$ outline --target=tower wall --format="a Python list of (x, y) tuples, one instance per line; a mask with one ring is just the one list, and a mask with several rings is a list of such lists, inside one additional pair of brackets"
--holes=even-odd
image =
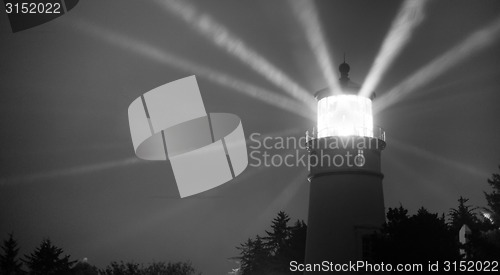
[[(311, 162), (309, 178), (310, 182), (310, 196), (305, 264), (320, 264), (326, 261), (342, 264), (363, 259), (363, 247), (362, 238), (381, 226), (385, 220), (385, 214), (382, 183), (383, 176), (381, 172), (381, 151), (385, 146), (385, 142), (376, 138), (360, 137), (332, 137), (316, 139), (309, 142), (309, 147)], [(358, 160), (357, 165), (354, 160), (356, 155), (362, 155), (364, 159), (363, 166)], [(328, 163), (328, 157), (337, 160)], [(344, 163), (341, 163), (339, 156), (343, 156)], [(350, 155), (351, 161), (347, 161)], [(311, 274), (316, 272), (305, 272)]]

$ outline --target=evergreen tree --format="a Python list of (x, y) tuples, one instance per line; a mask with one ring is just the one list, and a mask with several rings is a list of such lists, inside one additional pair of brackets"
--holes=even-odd
[(21, 268), (22, 264), (18, 258), (18, 254), (19, 250), (17, 242), (14, 238), (11, 232), (8, 239), (3, 241), (2, 247), (3, 252), (0, 256), (0, 275), (15, 275), (24, 274)]
[(190, 262), (175, 262), (177, 263), (154, 262), (146, 266), (137, 263), (131, 262), (125, 262), (121, 261), (119, 262), (113, 261), (103, 270), (100, 270), (99, 275), (193, 275), (196, 271)]
[(148, 267), (144, 269), (143, 274), (146, 275), (191, 275), (196, 273), (195, 269), (190, 262), (181, 262), (171, 263), (165, 264), (165, 262), (152, 262)]
[(241, 269), (242, 275), (261, 275), (268, 274), (269, 270), (269, 260), (271, 256), (268, 250), (265, 246), (263, 241), (261, 237), (257, 235), (255, 241), (250, 238), (244, 243), (237, 247), (240, 251), (240, 256), (235, 258), (240, 259)]
[(414, 257), (422, 261), (433, 260), (438, 260), (443, 261), (451, 259), (460, 259), (459, 253), (458, 240), (455, 233), (451, 229), (446, 222), (444, 214), (440, 217), (436, 214), (428, 212), (425, 208), (421, 207), (418, 211), (416, 215), (411, 218), (411, 228), (414, 229), (412, 233), (416, 236), (415, 241), (415, 253)]
[(470, 200), (461, 196), (458, 200), (459, 204), (457, 209), (451, 209), (448, 213), (450, 219), (451, 219), (450, 223), (451, 227), (454, 231), (458, 232), (464, 224), (468, 226), (471, 230), (477, 230), (479, 226), (480, 222), (475, 211), (478, 207), (473, 207), (465, 204)]
[(100, 272), (103, 275), (141, 275), (142, 271), (140, 266), (138, 263), (130, 262), (126, 262), (120, 261), (119, 263), (115, 261), (112, 261), (105, 269)]
[(53, 245), (50, 239), (44, 239), (39, 246), (33, 252), (28, 255), (25, 255), (23, 261), (29, 269), (29, 275), (62, 275), (69, 274), (72, 266), (77, 261), (70, 261), (70, 255), (62, 256), (63, 250)]
[(291, 227), (287, 226), (290, 219), (288, 215), (284, 212), (280, 211), (275, 219), (273, 220), (271, 225), (272, 231), (265, 231), (268, 236), (264, 237), (265, 243), (268, 248), (273, 255), (281, 255), (284, 251), (288, 249), (288, 242), (290, 238), (291, 234)]
[(79, 262), (72, 268), (71, 273), (71, 275), (99, 275), (98, 268), (86, 262)]
[(387, 214), (387, 222), (384, 226), (384, 231), (390, 234), (396, 234), (398, 229), (401, 225), (402, 224), (407, 223), (409, 218), (408, 214), (408, 210), (406, 209), (400, 204), (399, 208), (389, 208)]
[(458, 240), (453, 232), (446, 223), (444, 216), (439, 217), (438, 214), (430, 213), (423, 207), (418, 210), (417, 214), (410, 217), (407, 215), (408, 211), (401, 206), (398, 208), (389, 208), (387, 215), (387, 221), (383, 226), (381, 232), (373, 235), (373, 250), (374, 260), (378, 262), (390, 263), (395, 265), (401, 263), (419, 263), (426, 264), (430, 261), (459, 260), (460, 258), (459, 253)]
[(240, 260), (240, 270), (243, 275), (253, 274), (266, 275), (270, 275), (287, 274), (291, 273), (289, 269), (290, 261), (296, 261), (299, 263), (304, 263), (307, 226), (303, 221), (298, 221), (292, 226), (287, 225), (290, 219), (285, 212), (281, 211), (272, 222), (270, 231), (265, 231), (267, 236), (261, 237), (257, 235), (255, 240), (251, 238), (236, 248), (240, 250), (240, 256), (234, 258)]
[(299, 264), (304, 263), (305, 259), (306, 240), (307, 232), (307, 226), (304, 221), (297, 220), (293, 227), (291, 229), (291, 234), (289, 244), (290, 253), (290, 257), (287, 262), (287, 267), (290, 261), (297, 261)]
[(488, 206), (485, 210), (489, 211), (490, 217), (485, 221), (480, 223), (479, 232), (472, 231), (469, 244), (466, 247), (470, 260), (496, 260), (500, 259), (500, 174), (496, 174), (494, 173), (491, 179), (486, 180), (493, 189), (491, 193), (484, 192)]
[[(492, 219), (497, 228), (500, 226), (500, 174), (495, 174), (495, 172), (492, 176), (492, 178), (487, 180), (489, 184), (492, 188), (494, 190), (490, 193), (485, 192), (485, 196), (488, 204), (489, 210), (492, 214)], [(500, 165), (499, 168), (500, 170)]]
[(269, 266), (270, 270), (276, 274), (283, 274), (289, 272), (289, 260), (291, 257), (290, 241), (291, 237), (291, 228), (288, 224), (290, 219), (288, 215), (284, 212), (280, 211), (275, 219), (273, 219), (271, 226), (272, 231), (265, 231), (267, 235), (264, 239), (265, 241), (265, 246), (268, 250), (271, 257), (269, 260)]

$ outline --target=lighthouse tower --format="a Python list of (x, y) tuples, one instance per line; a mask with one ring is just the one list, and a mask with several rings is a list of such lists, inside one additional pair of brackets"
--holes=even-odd
[[(310, 162), (309, 172), (310, 195), (305, 263), (309, 265), (320, 264), (325, 261), (341, 264), (370, 259), (370, 242), (368, 236), (385, 222), (385, 214), (382, 183), (383, 175), (381, 171), (381, 152), (385, 147), (385, 133), (379, 128), (373, 127), (372, 98), (358, 96), (359, 86), (351, 81), (348, 76), (350, 68), (345, 61), (339, 67), (341, 75), (340, 84), (342, 91), (322, 90), (315, 95), (318, 102), (317, 121), (317, 129), (307, 140)], [(305, 272), (308, 274), (316, 272)]]

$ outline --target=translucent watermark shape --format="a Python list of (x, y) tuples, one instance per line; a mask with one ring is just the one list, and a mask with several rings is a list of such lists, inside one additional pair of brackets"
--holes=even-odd
[(190, 76), (158, 87), (144, 94), (132, 102), (128, 110), (129, 123), (133, 145), (137, 157), (147, 160), (170, 160), (181, 198), (191, 196), (211, 189), (231, 180), (243, 172), (248, 165), (248, 158), (245, 137), (241, 121), (236, 115), (225, 113), (206, 113), (198, 85), (195, 76)]

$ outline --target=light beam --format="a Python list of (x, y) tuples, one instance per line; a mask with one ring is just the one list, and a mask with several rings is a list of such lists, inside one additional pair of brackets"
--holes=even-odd
[(196, 8), (185, 1), (158, 1), (154, 1), (159, 4), (168, 11), (177, 15), (190, 26), (200, 34), (209, 40), (215, 45), (225, 50), (226, 52), (240, 60), (262, 76), (282, 89), (287, 93), (305, 104), (311, 108), (315, 105), (315, 101), (313, 97), (309, 92), (294, 81), (282, 71), (250, 47), (240, 38), (214, 19), (208, 14), (199, 12)]
[(24, 183), (31, 183), (40, 181), (49, 180), (62, 177), (74, 176), (79, 175), (102, 171), (118, 167), (127, 166), (143, 162), (135, 157), (134, 157), (104, 162), (93, 164), (70, 167), (70, 168), (56, 170), (27, 175), (11, 177), (3, 178), (0, 179), (0, 186), (17, 184)]
[(75, 25), (80, 29), (107, 42), (146, 57), (150, 59), (196, 75), (202, 77), (220, 85), (224, 86), (265, 103), (304, 117), (313, 120), (315, 115), (311, 110), (295, 100), (289, 98), (267, 90), (208, 67), (203, 66), (190, 61), (169, 53), (162, 49), (120, 34), (91, 23), (82, 21), (75, 21)]
[(338, 94), (341, 89), (341, 87), (337, 78), (337, 74), (334, 69), (334, 63), (328, 49), (321, 26), (316, 8), (312, 1), (289, 1), (290, 4), (302, 27), (310, 47), (312, 50), (331, 91)]
[(429, 161), (434, 161), (442, 164), (457, 170), (457, 171), (464, 172), (477, 177), (484, 178), (488, 176), (488, 172), (482, 170), (470, 164), (466, 164), (459, 161), (455, 160), (442, 156), (418, 146), (412, 145), (405, 142), (400, 141), (391, 136), (391, 146), (406, 153), (410, 153), (411, 155), (425, 159)]
[(410, 41), (413, 30), (424, 20), (424, 7), (428, 0), (419, 1), (411, 0), (406, 0), (403, 4), (392, 24), (390, 29), (372, 66), (367, 76), (359, 93), (360, 96), (369, 97), (376, 88), (384, 74), (395, 59), (400, 53), (406, 44)]
[(290, 202), (297, 194), (301, 187), (305, 184), (307, 176), (307, 171), (303, 171), (298, 173), (298, 175), (294, 177), (290, 183), (280, 192), (266, 208), (259, 217), (257, 221), (264, 221), (269, 214), (275, 214), (279, 211), (288, 206)]
[(449, 69), (489, 46), (500, 36), (500, 17), (494, 20), (493, 22), (481, 29), (476, 31), (467, 37), (459, 44), (421, 68), (394, 88), (381, 96), (375, 101), (374, 111), (379, 112), (401, 100), (412, 92), (423, 86), (438, 77)]

